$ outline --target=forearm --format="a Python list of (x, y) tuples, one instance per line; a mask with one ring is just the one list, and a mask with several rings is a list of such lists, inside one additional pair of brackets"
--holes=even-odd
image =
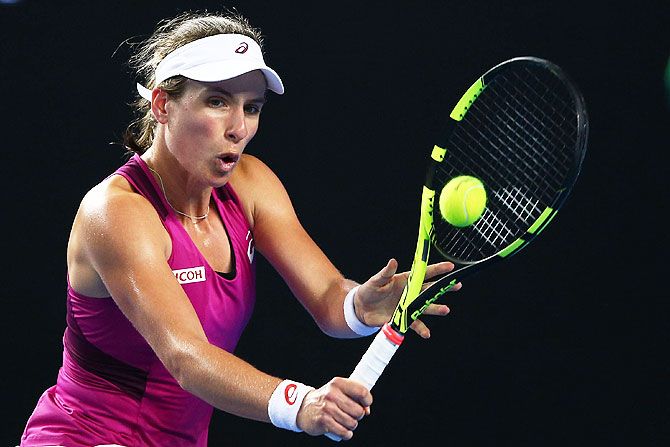
[(263, 373), (237, 357), (210, 344), (204, 342), (195, 344), (179, 358), (173, 357), (166, 365), (183, 388), (218, 408), (229, 413), (254, 420), (269, 422), (280, 428), (316, 435), (332, 432), (345, 439), (349, 439), (372, 403), (370, 392), (362, 384), (346, 379), (336, 377), (317, 390), (312, 387), (290, 380), (282, 380)]
[(221, 410), (242, 417), (270, 423), (267, 410), (268, 402), (272, 393), (282, 380), (260, 371), (248, 363), (232, 354), (204, 341), (198, 341), (166, 361), (166, 366), (183, 388)]
[(337, 338), (355, 338), (369, 335), (377, 330), (376, 328), (365, 325), (360, 313), (356, 310), (354, 297), (355, 289), (359, 284), (351, 280), (343, 278), (341, 280), (333, 281), (332, 285), (325, 294), (325, 297), (317, 301), (320, 305), (317, 311), (310, 310), (310, 312), (322, 331), (328, 335)]
[(306, 290), (302, 291), (291, 288), (294, 294), (309, 313), (322, 332), (332, 337), (339, 338), (351, 338), (357, 336), (347, 327), (344, 317), (342, 304), (345, 296), (349, 290), (356, 286), (354, 282), (346, 279), (343, 277), (339, 277), (323, 282), (322, 287), (317, 293), (309, 294), (305, 294)]

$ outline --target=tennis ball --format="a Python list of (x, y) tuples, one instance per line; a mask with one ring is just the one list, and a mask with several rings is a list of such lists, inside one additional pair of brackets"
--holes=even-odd
[(444, 187), (440, 193), (439, 200), (439, 209), (442, 216), (447, 222), (456, 227), (460, 228), (470, 226), (480, 218), (486, 207), (486, 192), (484, 186), (480, 180), (471, 176), (464, 175), (456, 177), (449, 181)]

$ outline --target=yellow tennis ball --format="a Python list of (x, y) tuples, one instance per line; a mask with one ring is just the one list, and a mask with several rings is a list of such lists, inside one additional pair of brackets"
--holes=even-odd
[(480, 180), (471, 176), (464, 175), (456, 177), (449, 181), (444, 187), (440, 193), (439, 200), (439, 209), (442, 216), (447, 222), (456, 227), (460, 228), (469, 226), (475, 223), (482, 215), (486, 207), (486, 192), (484, 186)]

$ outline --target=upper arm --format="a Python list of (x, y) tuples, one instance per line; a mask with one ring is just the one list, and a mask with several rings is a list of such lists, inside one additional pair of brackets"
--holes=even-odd
[(252, 222), (256, 249), (263, 254), (283, 278), (294, 294), (320, 325), (339, 317), (328, 314), (341, 307), (331, 305), (328, 301), (345, 294), (346, 280), (307, 233), (299, 221), (287, 192), (283, 185), (270, 168), (256, 158), (246, 155), (241, 169), (231, 181), (235, 189), (247, 208), (247, 212)]
[(174, 277), (167, 261), (166, 255), (170, 249), (164, 228), (152, 205), (140, 195), (107, 187), (101, 187), (90, 192), (82, 203), (75, 224), (78, 240), (85, 257), (102, 281), (119, 308), (146, 340), (173, 375), (178, 376), (173, 360), (177, 354), (194, 342), (207, 340), (193, 307)]

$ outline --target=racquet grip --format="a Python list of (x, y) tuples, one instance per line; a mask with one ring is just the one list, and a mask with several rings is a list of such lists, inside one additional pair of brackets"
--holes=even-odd
[[(395, 342), (390, 339), (386, 332), (391, 331), (396, 332), (389, 327), (384, 327), (375, 337), (373, 341), (355, 368), (349, 379), (362, 383), (370, 391), (377, 381), (402, 342), (402, 336), (396, 334)], [(327, 437), (335, 441), (341, 441), (340, 437), (331, 433), (324, 433)]]
[(369, 390), (371, 390), (400, 345), (390, 340), (384, 330), (378, 332), (370, 346), (361, 359), (351, 375), (350, 379), (358, 381), (362, 384)]

